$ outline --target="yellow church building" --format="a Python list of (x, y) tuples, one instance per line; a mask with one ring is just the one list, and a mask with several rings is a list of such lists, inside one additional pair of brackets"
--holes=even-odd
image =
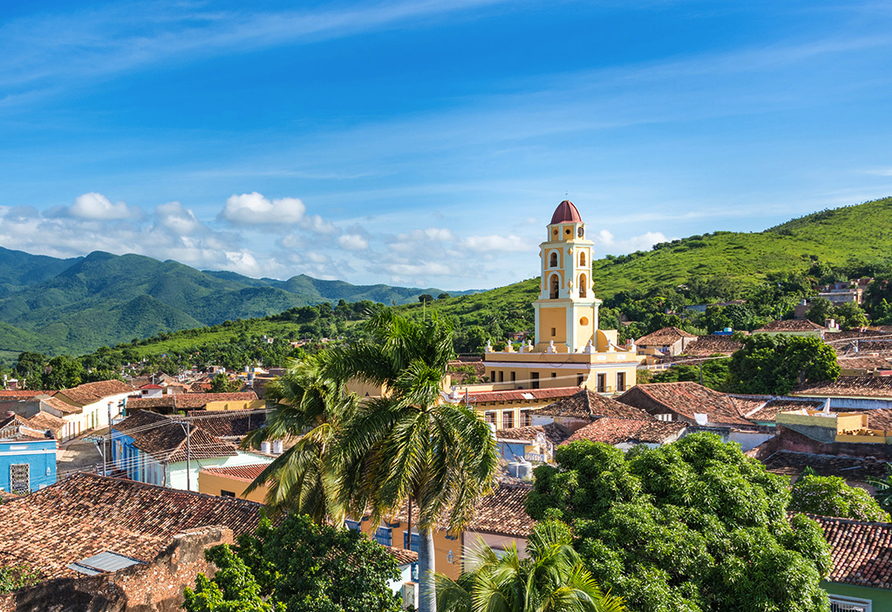
[(565, 200), (559, 204), (547, 226), (547, 238), (540, 245), (541, 270), (538, 299), (533, 302), (535, 313), (535, 343), (531, 340), (516, 350), (510, 344), (505, 351), (494, 351), (489, 345), (484, 356), (485, 371), (488, 382), (486, 389), (470, 387), (469, 392), (583, 387), (602, 394), (620, 393), (635, 385), (636, 370), (639, 360), (634, 349), (618, 346), (616, 330), (598, 330), (600, 300), (596, 298), (591, 279), (591, 265), (594, 243), (586, 238), (586, 227), (575, 204)]

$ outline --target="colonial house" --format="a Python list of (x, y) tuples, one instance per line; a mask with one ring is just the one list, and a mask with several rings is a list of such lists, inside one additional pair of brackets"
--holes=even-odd
[(243, 451), (204, 430), (201, 425), (187, 418), (173, 418), (148, 411), (140, 411), (112, 426), (112, 445), (111, 458), (115, 467), (136, 481), (192, 491), (198, 490), (198, 476), (201, 469), (209, 467), (234, 466), (261, 463), (270, 463), (274, 457), (260, 453)]
[(579, 387), (560, 387), (556, 388), (527, 389), (492, 391), (477, 391), (455, 392), (451, 394), (444, 394), (444, 400), (451, 403), (466, 403), (474, 407), (475, 411), (483, 417), (485, 421), (497, 429), (511, 429), (517, 427), (525, 427), (533, 424), (532, 416), (537, 409), (551, 404), (559, 399), (569, 397), (579, 392)]
[(63, 429), (63, 441), (90, 430), (104, 428), (109, 425), (109, 416), (113, 420), (122, 414), (127, 398), (135, 390), (132, 386), (117, 380), (110, 380), (83, 384), (76, 387), (59, 391), (51, 398), (41, 400), (41, 410), (63, 419), (67, 423)]
[(33, 429), (22, 424), (14, 414), (0, 421), (0, 490), (17, 494), (23, 494), (43, 488), (56, 482), (56, 457), (57, 445), (56, 440), (45, 435), (45, 431)]
[(495, 437), (500, 456), (504, 461), (552, 462), (554, 454), (554, 448), (570, 435), (570, 431), (555, 423), (543, 425), (533, 425), (508, 429), (496, 430)]

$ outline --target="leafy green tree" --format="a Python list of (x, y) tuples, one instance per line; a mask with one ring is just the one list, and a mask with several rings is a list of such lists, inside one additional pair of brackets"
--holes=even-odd
[(834, 306), (832, 302), (826, 298), (820, 297), (814, 297), (810, 302), (806, 312), (806, 318), (811, 321), (823, 326), (826, 320), (834, 317)]
[(65, 355), (52, 358), (48, 363), (46, 370), (43, 376), (43, 385), (49, 389), (62, 389), (74, 387), (81, 384), (84, 371), (80, 361)]
[(412, 321), (385, 310), (370, 321), (371, 340), (336, 349), (332, 361), (333, 379), (341, 381), (355, 379), (387, 387), (388, 395), (378, 398), (366, 398), (345, 425), (336, 452), (343, 462), (337, 483), (340, 501), (353, 516), (360, 516), (369, 511), (374, 525), (408, 500), (417, 508), (417, 526), (419, 534), (419, 570), (422, 577), (419, 611), (435, 609), (428, 572), (434, 570), (433, 530), (443, 519), (454, 532), (470, 521), (476, 502), (493, 487), (498, 460), (495, 444), (488, 427), (470, 407), (439, 402), (440, 386), (453, 355), (451, 324), (434, 316), (421, 321)]
[(447, 299), (451, 297), (449, 293), (447, 292), (441, 292), (437, 297), (438, 300), (442, 300)]
[(842, 330), (846, 331), (854, 329), (869, 326), (869, 321), (864, 310), (856, 302), (848, 302), (837, 306), (833, 309), (833, 317), (837, 322)]
[(707, 333), (711, 334), (724, 329), (732, 325), (731, 319), (725, 314), (723, 307), (713, 305), (707, 307), (704, 313), (697, 318), (698, 325), (706, 329)]
[(883, 510), (875, 499), (865, 490), (847, 485), (843, 478), (834, 476), (821, 476), (805, 473), (793, 484), (791, 502), (789, 507), (791, 511), (805, 512), (819, 515), (848, 518), (865, 521), (875, 521), (890, 522), (890, 515)]
[(43, 378), (44, 370), (49, 359), (48, 357), (40, 353), (26, 351), (21, 353), (18, 357), (14, 371), (17, 376), (25, 380), (26, 386), (30, 389), (43, 389)]
[(0, 566), (0, 595), (13, 592), (20, 589), (36, 584), (41, 578), (40, 573), (25, 563), (6, 566)]
[(870, 313), (875, 315), (883, 302), (892, 303), (892, 273), (884, 273), (876, 276), (868, 285), (863, 296), (863, 304), (865, 309)]
[(421, 294), (418, 298), (419, 302), (423, 304), (429, 303), (433, 301), (434, 299), (432, 295), (428, 294)]
[(467, 569), (456, 582), (441, 574), (435, 575), (438, 610), (442, 612), (624, 612), (622, 599), (602, 592), (572, 545), (573, 538), (567, 525), (559, 521), (547, 520), (536, 524), (525, 548), (529, 558), (520, 559), (516, 547), (510, 548), (507, 554), (501, 557), (482, 541), (466, 562)]
[(401, 599), (390, 590), (388, 581), (399, 579), (397, 563), (385, 548), (358, 532), (316, 523), (307, 515), (289, 514), (277, 527), (264, 517), (254, 535), (242, 535), (237, 546), (219, 545), (206, 551), (206, 558), (221, 568), (211, 580), (200, 574), (196, 581), (196, 590), (185, 590), (187, 612), (234, 612), (244, 610), (255, 612), (401, 612)]
[(639, 447), (626, 453), (605, 444), (580, 441), (556, 449), (557, 466), (537, 467), (535, 487), (527, 498), (527, 510), (535, 520), (550, 517), (571, 521), (577, 538), (575, 545), (599, 585), (623, 596), (629, 608), (638, 612), (711, 612), (719, 610), (758, 610), (776, 612), (819, 612), (828, 609), (827, 597), (819, 583), (831, 568), (829, 548), (818, 525), (800, 513), (788, 519), (786, 511), (791, 496), (786, 478), (768, 473), (759, 462), (744, 456), (737, 444), (724, 444), (715, 434), (697, 433), (674, 443), (653, 449)]
[(223, 372), (218, 372), (213, 378), (211, 382), (210, 393), (226, 393), (235, 392), (239, 390), (241, 386), (239, 382), (232, 380)]
[(701, 366), (702, 368), (702, 384), (707, 387), (721, 391), (727, 390), (728, 386), (730, 358), (716, 358), (703, 361), (700, 365), (683, 365), (675, 366), (655, 374), (652, 378), (652, 382), (675, 382), (684, 381), (701, 382)]
[(732, 355), (729, 366), (730, 385), (733, 390), (740, 393), (769, 394), (783, 395), (788, 393), (799, 383), (837, 379), (840, 373), (834, 350), (816, 337), (756, 334), (743, 340), (744, 346)]

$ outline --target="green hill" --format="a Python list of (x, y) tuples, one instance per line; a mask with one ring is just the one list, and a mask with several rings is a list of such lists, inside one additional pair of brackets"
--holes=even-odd
[(416, 301), (422, 293), (440, 293), (437, 289), (390, 287), (385, 285), (357, 286), (338, 281), (324, 281), (301, 275), (288, 280), (254, 279), (233, 273), (200, 271), (174, 261), (161, 261), (133, 254), (119, 256), (103, 252), (94, 252), (84, 257), (65, 260), (0, 249), (0, 321), (8, 326), (0, 330), (7, 338), (0, 343), (0, 351), (33, 350), (51, 354), (80, 353), (142, 337), (190, 328), (216, 325), (225, 321), (277, 314), (290, 308), (327, 302), (373, 300), (389, 304)]
[[(595, 294), (607, 302), (624, 292), (645, 294), (712, 279), (721, 279), (732, 294), (727, 299), (745, 294), (763, 284), (770, 278), (786, 275), (802, 275), (816, 282), (815, 267), (827, 270), (848, 268), (858, 274), (892, 264), (892, 197), (861, 204), (814, 213), (759, 232), (748, 233), (720, 231), (655, 245), (651, 251), (615, 257), (609, 256), (593, 261), (592, 272)], [(538, 277), (497, 289), (433, 302), (426, 307), (453, 317), (461, 331), (471, 325), (492, 328), (496, 323), (502, 332), (531, 330), (533, 326), (533, 310), (531, 304), (538, 292)], [(401, 307), (407, 312), (420, 316), (424, 308), (418, 303)]]

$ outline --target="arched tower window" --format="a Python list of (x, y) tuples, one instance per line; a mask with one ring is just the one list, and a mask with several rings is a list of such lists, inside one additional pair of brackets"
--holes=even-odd
[(557, 267), (558, 263), (558, 257), (556, 252), (552, 252), (550, 256), (549, 265), (551, 268)]
[(557, 299), (559, 295), (559, 279), (557, 274), (551, 275), (550, 286), (550, 299)]
[(579, 278), (579, 297), (583, 298), (587, 297), (586, 274), (581, 274)]
[(584, 251), (580, 253), (580, 264), (579, 262), (580, 267), (584, 267), (586, 264), (586, 258), (585, 253)]

